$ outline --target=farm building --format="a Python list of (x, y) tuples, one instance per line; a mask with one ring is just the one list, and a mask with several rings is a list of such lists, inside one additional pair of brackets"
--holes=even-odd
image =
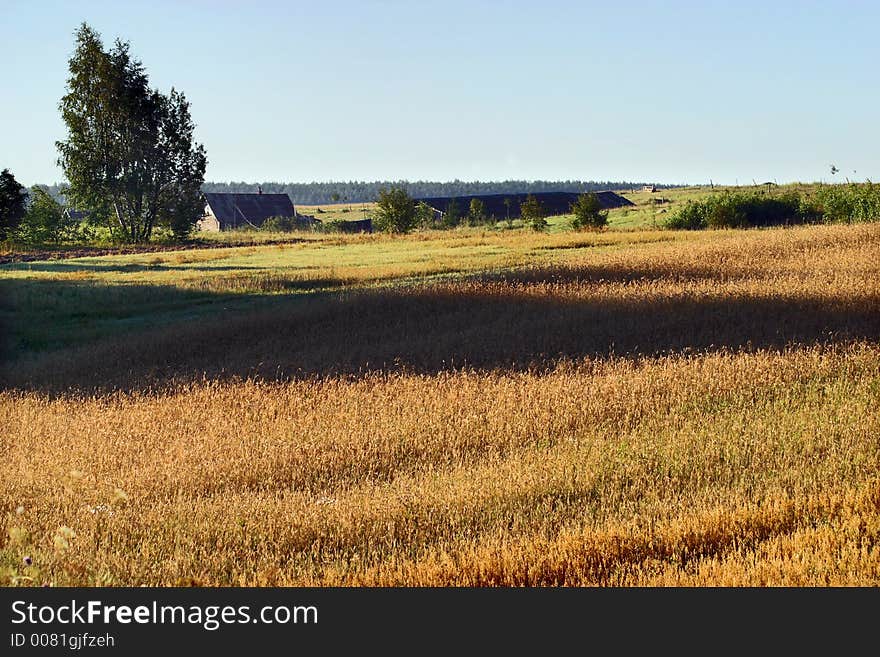
[(90, 212), (83, 210), (78, 210), (71, 208), (65, 208), (63, 211), (63, 215), (69, 220), (74, 222), (78, 222), (82, 221), (86, 219), (90, 216)]
[(296, 213), (295, 209), (288, 195), (284, 193), (274, 194), (263, 194), (261, 191), (257, 193), (205, 193), (206, 204), (204, 217), (197, 223), (197, 228), (202, 231), (217, 231), (248, 227), (259, 228), (269, 217), (295, 218), (304, 225), (310, 225), (316, 221), (313, 217)]
[[(499, 220), (519, 218), (520, 214), (520, 206), (530, 194), (524, 193), (513, 194), (498, 194), (444, 197), (415, 198), (416, 203), (423, 202), (441, 215), (448, 212), (450, 204), (454, 202), (456, 210), (461, 217), (467, 215), (472, 198), (483, 201), (486, 214)], [(575, 203), (580, 193), (560, 192), (531, 193), (540, 202), (547, 216), (566, 214), (571, 212), (571, 205)], [(633, 205), (631, 201), (611, 191), (599, 191), (595, 193), (604, 209)]]

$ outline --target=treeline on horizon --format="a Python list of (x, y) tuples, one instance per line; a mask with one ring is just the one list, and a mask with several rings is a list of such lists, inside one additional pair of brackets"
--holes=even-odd
[[(447, 196), (461, 196), (510, 193), (577, 192), (638, 189), (652, 183), (620, 181), (582, 181), (576, 180), (554, 181), (545, 180), (465, 181), (457, 180), (445, 182), (400, 180), (402, 181), (338, 181), (299, 183), (269, 182), (256, 183), (240, 182), (205, 182), (202, 186), (202, 192), (223, 193), (255, 193), (261, 188), (264, 193), (287, 193), (294, 203), (309, 205), (337, 203), (355, 203), (374, 202), (378, 197), (380, 189), (403, 187), (412, 198)], [(60, 202), (64, 202), (64, 190), (67, 185), (63, 184), (40, 185)], [(678, 185), (656, 184), (657, 189), (672, 188)]]
[(562, 192), (579, 192), (609, 190), (627, 190), (640, 187), (647, 183), (620, 181), (581, 181), (577, 180), (551, 181), (544, 180), (466, 181), (457, 180), (445, 182), (400, 180), (396, 181), (339, 181), (300, 183), (287, 183), (271, 182), (257, 183), (233, 182), (223, 183), (205, 182), (202, 188), (204, 192), (236, 193), (257, 192), (260, 186), (264, 193), (287, 193), (295, 203), (310, 205), (340, 202), (359, 203), (377, 201), (380, 189), (403, 188), (412, 198), (429, 197), (444, 197), (512, 193)]

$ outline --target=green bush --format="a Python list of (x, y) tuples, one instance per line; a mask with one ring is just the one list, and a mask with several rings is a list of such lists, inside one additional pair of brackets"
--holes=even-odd
[(576, 201), (571, 207), (573, 217), (570, 222), (573, 229), (578, 230), (586, 228), (601, 228), (607, 225), (608, 217), (608, 211), (603, 209), (598, 197), (595, 193), (590, 192), (579, 195)]
[(356, 220), (351, 220), (335, 219), (333, 220), (324, 222), (316, 225), (316, 230), (323, 233), (338, 233), (353, 234), (366, 232), (371, 234), (372, 230), (372, 219)]
[(791, 191), (776, 195), (769, 195), (763, 192), (724, 192), (699, 201), (689, 201), (670, 217), (665, 223), (666, 227), (674, 229), (685, 229), (759, 227), (804, 223), (842, 223), (880, 221), (880, 186), (869, 182), (865, 184), (830, 185), (823, 186), (811, 195)]
[(542, 205), (535, 196), (529, 194), (525, 200), (521, 204), (521, 218), (524, 226), (528, 226), (537, 232), (545, 231), (548, 226), (548, 223), (545, 218), (545, 212)]
[(686, 230), (697, 230), (707, 228), (707, 222), (705, 216), (705, 204), (690, 200), (675, 213), (669, 217), (665, 223), (666, 227), (671, 229)]
[(261, 226), (261, 229), (268, 232), (289, 232), (297, 230), (304, 230), (308, 231), (315, 230), (318, 223), (313, 223), (309, 218), (276, 216), (267, 218)]
[(726, 191), (698, 201), (689, 201), (665, 222), (666, 228), (692, 230), (708, 228), (735, 228), (758, 227), (804, 223), (810, 216), (801, 196), (795, 192), (788, 193), (777, 196), (769, 196), (762, 192), (732, 192)]
[(388, 189), (380, 189), (374, 212), (373, 224), (377, 230), (390, 233), (407, 233), (415, 227), (416, 219), (416, 204), (403, 187)]
[(485, 205), (481, 199), (477, 198), (473, 198), (470, 202), (468, 216), (468, 224), (471, 226), (477, 226), (486, 224), (489, 220), (485, 209)]
[(845, 223), (874, 221), (880, 219), (880, 186), (870, 183), (862, 185), (855, 184), (822, 186), (813, 196), (812, 203), (816, 213), (827, 223)]
[(422, 228), (427, 229), (435, 227), (434, 216), (434, 210), (424, 202), (420, 202), (416, 205), (415, 216), (415, 221), (416, 225)]
[(458, 226), (461, 220), (460, 210), (455, 199), (451, 199), (448, 203), (442, 218), (442, 226), (446, 228), (454, 228)]
[(30, 202), (16, 234), (17, 240), (30, 245), (82, 241), (88, 237), (87, 227), (81, 226), (80, 222), (70, 218), (59, 203), (44, 189), (38, 186), (33, 186), (30, 191)]
[(266, 219), (262, 224), (262, 229), (268, 232), (288, 232), (294, 230), (295, 223), (292, 217), (274, 216)]
[(346, 232), (345, 227), (349, 222), (342, 219), (335, 219), (323, 222), (320, 226), (320, 232), (327, 233), (339, 233)]

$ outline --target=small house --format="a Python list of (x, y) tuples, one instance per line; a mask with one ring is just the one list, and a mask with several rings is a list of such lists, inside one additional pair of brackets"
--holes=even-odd
[(72, 222), (80, 222), (87, 219), (90, 215), (90, 212), (85, 210), (79, 210), (72, 208), (64, 208), (63, 213), (66, 219)]
[(285, 193), (264, 193), (260, 191), (256, 193), (204, 193), (206, 201), (204, 216), (197, 223), (197, 228), (202, 231), (221, 231), (239, 228), (260, 228), (267, 219), (274, 217), (297, 219), (310, 224), (313, 218), (297, 214), (289, 196)]

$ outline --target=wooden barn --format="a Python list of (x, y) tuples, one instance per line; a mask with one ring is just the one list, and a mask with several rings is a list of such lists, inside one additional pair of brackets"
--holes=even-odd
[[(526, 193), (515, 193), (511, 194), (497, 194), (444, 197), (415, 198), (416, 203), (423, 202), (442, 215), (446, 213), (451, 203), (454, 203), (459, 216), (465, 217), (469, 210), (471, 200), (476, 198), (482, 201), (487, 215), (498, 220), (514, 219), (520, 217), (520, 206), (530, 194)], [(571, 207), (582, 192), (540, 192), (531, 194), (541, 203), (546, 216), (552, 216), (571, 213)], [(634, 203), (614, 192), (608, 191), (595, 192), (603, 209), (634, 205)]]
[(297, 214), (287, 193), (205, 193), (206, 204), (204, 217), (196, 224), (198, 229), (204, 231), (219, 231), (245, 227), (260, 228), (269, 217), (295, 218), (309, 224), (313, 218)]

